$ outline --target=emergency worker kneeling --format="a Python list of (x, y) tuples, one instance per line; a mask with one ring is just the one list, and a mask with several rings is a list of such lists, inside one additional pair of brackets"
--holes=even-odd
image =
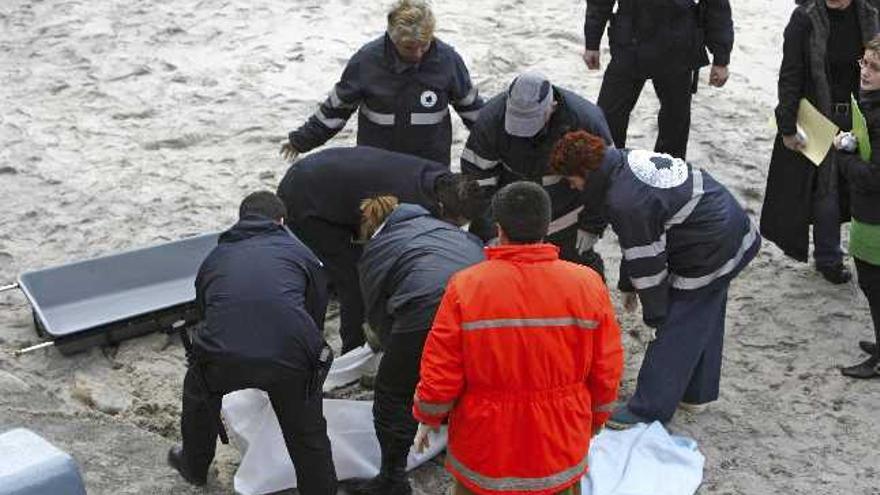
[(221, 430), (219, 417), (223, 395), (240, 389), (257, 388), (267, 392), (278, 419), (285, 443), (296, 470), (299, 493), (306, 495), (335, 495), (337, 482), (323, 413), (321, 388), (333, 357), (322, 336), (327, 297), (322, 265), (318, 258), (282, 224), (286, 213), (283, 203), (272, 192), (258, 192), (247, 196), (241, 204), (239, 222), (220, 236), (218, 245), (202, 263), (196, 281), (196, 302), (206, 326), (195, 333), (189, 357), (190, 365), (184, 380), (181, 428), (183, 446), (171, 448), (167, 460), (189, 483), (205, 485), (209, 466), (214, 456), (217, 437)]

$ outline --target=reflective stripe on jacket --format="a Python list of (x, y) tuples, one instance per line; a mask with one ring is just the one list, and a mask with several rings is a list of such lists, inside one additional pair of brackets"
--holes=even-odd
[(436, 426), (449, 417), (448, 470), (468, 488), (478, 494), (552, 494), (570, 485), (585, 473), (591, 433), (605, 422), (615, 399), (622, 368), (622, 352), (619, 329), (607, 289), (598, 275), (588, 268), (558, 259), (558, 248), (549, 244), (509, 245), (487, 248), (488, 259), (451, 277), (425, 346), (413, 412), (418, 421)]
[(289, 136), (294, 147), (301, 152), (305, 152), (323, 144), (341, 130), (355, 110), (359, 110), (357, 144), (410, 154), (449, 165), (452, 135), (449, 106), (454, 107), (468, 129), (475, 122), (484, 101), (472, 83), (467, 68), (458, 53), (450, 46), (437, 39), (418, 64), (407, 64), (398, 57), (392, 42), (387, 34), (362, 47), (349, 61), (340, 80), (309, 120)]
[(626, 292), (637, 291), (642, 304), (644, 322), (656, 328), (665, 321), (670, 290), (699, 290), (716, 286), (733, 278), (754, 258), (761, 244), (761, 238), (754, 224), (731, 193), (707, 172), (669, 155), (643, 150), (626, 150), (608, 149), (600, 169), (591, 174), (590, 181), (601, 183), (609, 221), (618, 238), (623, 253), (619, 288)]

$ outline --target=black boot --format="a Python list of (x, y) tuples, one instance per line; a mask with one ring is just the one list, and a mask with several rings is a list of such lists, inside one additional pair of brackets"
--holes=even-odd
[(852, 278), (852, 274), (842, 262), (830, 265), (816, 265), (816, 269), (822, 276), (826, 280), (836, 285), (848, 283)]
[(412, 491), (406, 472), (407, 459), (411, 442), (407, 443), (395, 440), (390, 432), (386, 432), (383, 428), (377, 428), (377, 436), (379, 440), (382, 455), (380, 472), (377, 476), (369, 480), (355, 481), (348, 489), (353, 495), (411, 495)]
[(843, 375), (854, 378), (865, 379), (877, 377), (880, 377), (880, 358), (876, 354), (866, 360), (856, 365), (848, 367), (840, 368)]
[(198, 486), (203, 486), (207, 482), (206, 477), (199, 477), (189, 472), (185, 464), (182, 447), (178, 446), (173, 446), (169, 451), (167, 457), (168, 464), (173, 468), (189, 483)]
[(377, 476), (371, 479), (352, 483), (348, 489), (351, 494), (356, 495), (412, 495), (412, 490), (406, 472), (406, 458), (404, 455), (402, 463), (398, 460), (396, 465), (390, 466), (383, 460), (382, 468)]
[(870, 355), (875, 355), (877, 351), (877, 345), (875, 342), (865, 341), (860, 341), (859, 346), (862, 351)]

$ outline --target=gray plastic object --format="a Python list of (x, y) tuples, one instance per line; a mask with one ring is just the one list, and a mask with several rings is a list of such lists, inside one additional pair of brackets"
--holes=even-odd
[(129, 251), (26, 273), (19, 276), (19, 285), (33, 308), (35, 325), (39, 334), (54, 341), (61, 353), (70, 354), (95, 345), (110, 344), (165, 328), (180, 320), (192, 323), (198, 320), (194, 303), (195, 296), (194, 281), (201, 263), (217, 243), (218, 234), (205, 234), (146, 248)]
[(77, 465), (73, 458), (30, 430), (19, 428), (0, 434), (0, 495), (85, 495), (86, 491)]

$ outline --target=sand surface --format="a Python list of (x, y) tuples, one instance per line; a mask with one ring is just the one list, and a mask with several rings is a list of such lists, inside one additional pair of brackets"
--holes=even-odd
[[(258, 188), (274, 189), (287, 167), (276, 155), (281, 139), (315, 110), (356, 48), (383, 32), (386, 2), (339, 0), (178, 0), (84, 1), (3, 0), (0, 9), (0, 284), (30, 270), (224, 228), (232, 223), (241, 197)], [(880, 381), (859, 382), (842, 378), (836, 368), (862, 358), (854, 343), (870, 335), (867, 305), (855, 285), (830, 286), (808, 266), (789, 261), (774, 246), (767, 246), (731, 289), (721, 399), (702, 415), (677, 414), (669, 429), (696, 438), (707, 457), (703, 494), (880, 494)], [(165, 465), (164, 454), (179, 438), (180, 392), (184, 368), (181, 345), (159, 334), (65, 358), (52, 349), (13, 359), (8, 352), (37, 342), (27, 301), (19, 292), (0, 293), (0, 430), (25, 425), (76, 456), (92, 495), (140, 493), (231, 493), (237, 451), (221, 447), (206, 490), (191, 489)], [(737, 0), (734, 5), (737, 36), (729, 84), (722, 91), (703, 84), (695, 100), (689, 159), (721, 179), (758, 218), (772, 141), (767, 121), (776, 98), (775, 84), (781, 50), (781, 35), (793, 3), (788, 0)], [(459, 49), (484, 95), (496, 94), (521, 70), (537, 67), (556, 82), (594, 100), (602, 72), (588, 72), (580, 60), (584, 2), (572, 0), (484, 1), (445, 0), (436, 4), (440, 37)], [(627, 360), (623, 396), (631, 394), (648, 333), (637, 315), (622, 314)], [(649, 85), (632, 119), (629, 146), (653, 147), (657, 104)], [(435, 462), (413, 474), (417, 493), (440, 495), (449, 478)], [(613, 234), (600, 243), (612, 275), (620, 256)], [(331, 144), (353, 144), (354, 120)], [(454, 158), (467, 134), (456, 118)]]

